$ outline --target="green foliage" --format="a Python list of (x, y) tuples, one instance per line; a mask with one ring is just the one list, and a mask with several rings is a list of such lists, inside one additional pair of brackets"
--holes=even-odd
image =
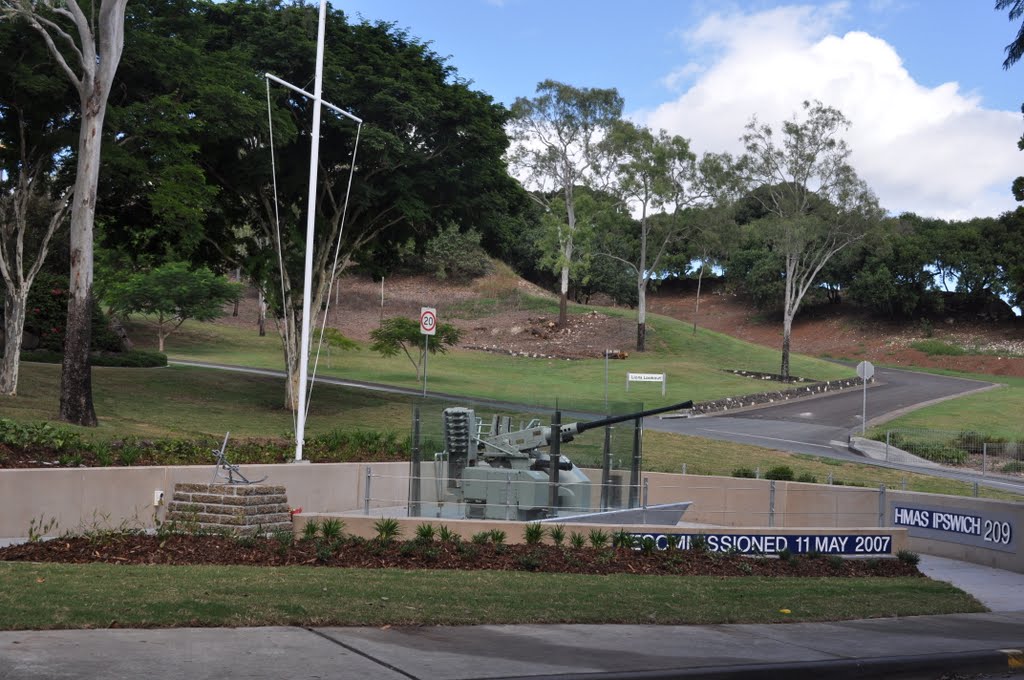
[(576, 549), (582, 549), (586, 544), (586, 536), (580, 532), (572, 531), (569, 535), (568, 539), (571, 546)]
[(430, 543), (434, 541), (437, 532), (434, 526), (428, 523), (421, 523), (415, 527), (415, 536), (417, 541), (425, 543)]
[(793, 559), (793, 554), (791, 550), (787, 548), (783, 548), (782, 550), (778, 551), (778, 560), (785, 562), (789, 562)]
[(546, 527), (542, 524), (537, 522), (527, 523), (524, 527), (524, 539), (527, 545), (535, 545), (541, 543), (547, 533)]
[(619, 549), (632, 549), (635, 542), (635, 540), (631, 533), (623, 529), (620, 529), (613, 533), (611, 538), (613, 547)]
[(1024, 473), (1024, 461), (1016, 460), (1015, 461), (1011, 461), (1004, 464), (1000, 467), (1000, 472), (1007, 473)]
[(320, 528), (319, 523), (314, 519), (309, 519), (303, 527), (302, 532), (302, 537), (304, 540), (311, 541), (317, 538)]
[(807, 472), (803, 472), (798, 475), (795, 481), (805, 483), (817, 483), (817, 478), (812, 474)]
[(186, 320), (208, 321), (223, 315), (223, 305), (238, 299), (241, 294), (241, 285), (227, 281), (224, 277), (216, 275), (206, 267), (192, 269), (186, 262), (171, 262), (149, 270), (126, 275), (122, 274), (111, 280), (103, 288), (103, 297), (113, 312), (126, 317), (138, 313), (155, 317), (160, 351), (164, 351), (164, 340)]
[(595, 528), (588, 531), (588, 539), (591, 546), (596, 549), (603, 549), (608, 545), (610, 538), (610, 534), (599, 528)]
[(401, 533), (399, 521), (394, 518), (382, 518), (374, 523), (374, 528), (377, 533), (376, 537), (379, 542), (385, 544), (389, 543), (398, 537)]
[(491, 540), (491, 535), (489, 531), (481, 531), (473, 534), (470, 539), (470, 542), (475, 545), (483, 545), (489, 543)]
[(496, 529), (492, 529), (489, 533), (490, 541), (495, 545), (501, 545), (505, 543), (507, 536), (506, 532), (502, 530)]
[(320, 533), (323, 539), (330, 541), (336, 541), (342, 538), (345, 525), (344, 521), (337, 518), (324, 518), (320, 524)]
[(707, 537), (702, 534), (698, 534), (690, 538), (689, 545), (689, 549), (698, 552), (707, 552), (709, 548), (709, 543)]
[(549, 527), (548, 533), (555, 545), (562, 545), (566, 538), (566, 531), (564, 525), (560, 524), (554, 524)]
[(24, 424), (5, 418), (0, 418), (0, 444), (20, 448), (32, 447), (49, 449), (58, 453), (69, 450), (77, 450), (83, 446), (81, 435), (74, 431), (61, 426), (55, 426), (48, 423), (28, 423)]
[(754, 470), (750, 468), (742, 467), (741, 468), (737, 468), (732, 471), (731, 476), (737, 478), (755, 478), (756, 474)]
[(461, 539), (460, 535), (445, 525), (440, 525), (438, 532), (438, 538), (443, 543), (459, 543)]
[(771, 467), (765, 474), (765, 478), (769, 480), (790, 481), (794, 480), (794, 473), (791, 467), (784, 465)]
[(656, 539), (650, 536), (644, 536), (639, 543), (641, 553), (645, 555), (652, 555), (657, 549), (657, 543)]
[(839, 555), (832, 555), (828, 557), (829, 565), (835, 570), (841, 570), (844, 565), (844, 558)]
[(925, 339), (910, 343), (910, 347), (931, 356), (962, 356), (968, 353), (964, 348), (936, 339)]
[(58, 525), (56, 518), (51, 518), (47, 521), (42, 515), (37, 519), (34, 517), (30, 519), (29, 526), (27, 532), (27, 538), (30, 543), (35, 543), (39, 542), (50, 533), (55, 530)]
[(920, 557), (917, 553), (904, 549), (898, 551), (896, 556), (900, 561), (910, 565), (917, 565), (920, 561)]
[(489, 261), (481, 245), (481, 234), (473, 228), (463, 232), (454, 223), (444, 228), (426, 244), (423, 261), (425, 270), (440, 280), (451, 279), (457, 281), (462, 281), (484, 275), (489, 271)]
[(372, 331), (370, 349), (386, 357), (396, 356), (402, 351), (414, 366), (418, 379), (424, 356), (424, 344), (431, 354), (447, 353), (449, 347), (457, 344), (461, 336), (459, 329), (451, 324), (437, 323), (435, 335), (426, 336), (421, 333), (419, 321), (403, 317), (393, 317), (382, 321), (380, 326)]

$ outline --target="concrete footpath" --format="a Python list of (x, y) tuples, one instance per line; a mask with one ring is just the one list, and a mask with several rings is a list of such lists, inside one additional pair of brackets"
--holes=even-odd
[(402, 628), (267, 628), (35, 631), (0, 632), (0, 679), (210, 680), (225, 678), (478, 680), (541, 678), (548, 680), (710, 678), (897, 678), (930, 680), (1024, 674), (1024, 575), (930, 556), (922, 556), (920, 567), (930, 577), (951, 582), (983, 601), (991, 613), (878, 619), (829, 623), (690, 626), (588, 625), (536, 625)]

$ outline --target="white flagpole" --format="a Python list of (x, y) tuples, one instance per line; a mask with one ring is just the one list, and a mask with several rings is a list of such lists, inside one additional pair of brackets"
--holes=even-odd
[(310, 317), (315, 312), (311, 301), (313, 249), (314, 241), (321, 115), (325, 30), (327, 0), (320, 0), (314, 89), (313, 96), (313, 121), (311, 137), (311, 145), (304, 277), (303, 286), (303, 306), (301, 336), (299, 352), (299, 383), (298, 410), (296, 424), (296, 438), (295, 461), (302, 461), (306, 412), (306, 404), (308, 385), (308, 368), (310, 340)]

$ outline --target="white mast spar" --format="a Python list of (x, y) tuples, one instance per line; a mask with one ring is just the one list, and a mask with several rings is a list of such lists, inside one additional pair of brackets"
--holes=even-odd
[(310, 340), (310, 317), (313, 312), (311, 308), (313, 248), (315, 229), (315, 212), (318, 175), (318, 163), (322, 106), (326, 106), (332, 110), (360, 124), (361, 119), (323, 100), (322, 93), (327, 0), (320, 0), (314, 87), (312, 94), (268, 73), (264, 75), (270, 80), (312, 99), (314, 103), (309, 174), (308, 207), (303, 287), (303, 305), (299, 355), (299, 389), (296, 420), (296, 437), (295, 460), (302, 461), (308, 389), (308, 372)]

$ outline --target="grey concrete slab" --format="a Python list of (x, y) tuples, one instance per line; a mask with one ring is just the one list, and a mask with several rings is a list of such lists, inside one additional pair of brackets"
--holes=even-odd
[(930, 555), (920, 555), (919, 569), (930, 578), (947, 582), (972, 595), (993, 612), (1024, 612), (1024, 574)]
[(107, 680), (219, 680), (223, 678), (272, 679), (315, 679), (362, 680), (366, 678), (397, 679), (406, 677), (312, 632), (300, 628), (269, 627), (265, 628), (197, 629), (25, 631), (0, 633), (0, 678), (24, 680), (102, 679)]

